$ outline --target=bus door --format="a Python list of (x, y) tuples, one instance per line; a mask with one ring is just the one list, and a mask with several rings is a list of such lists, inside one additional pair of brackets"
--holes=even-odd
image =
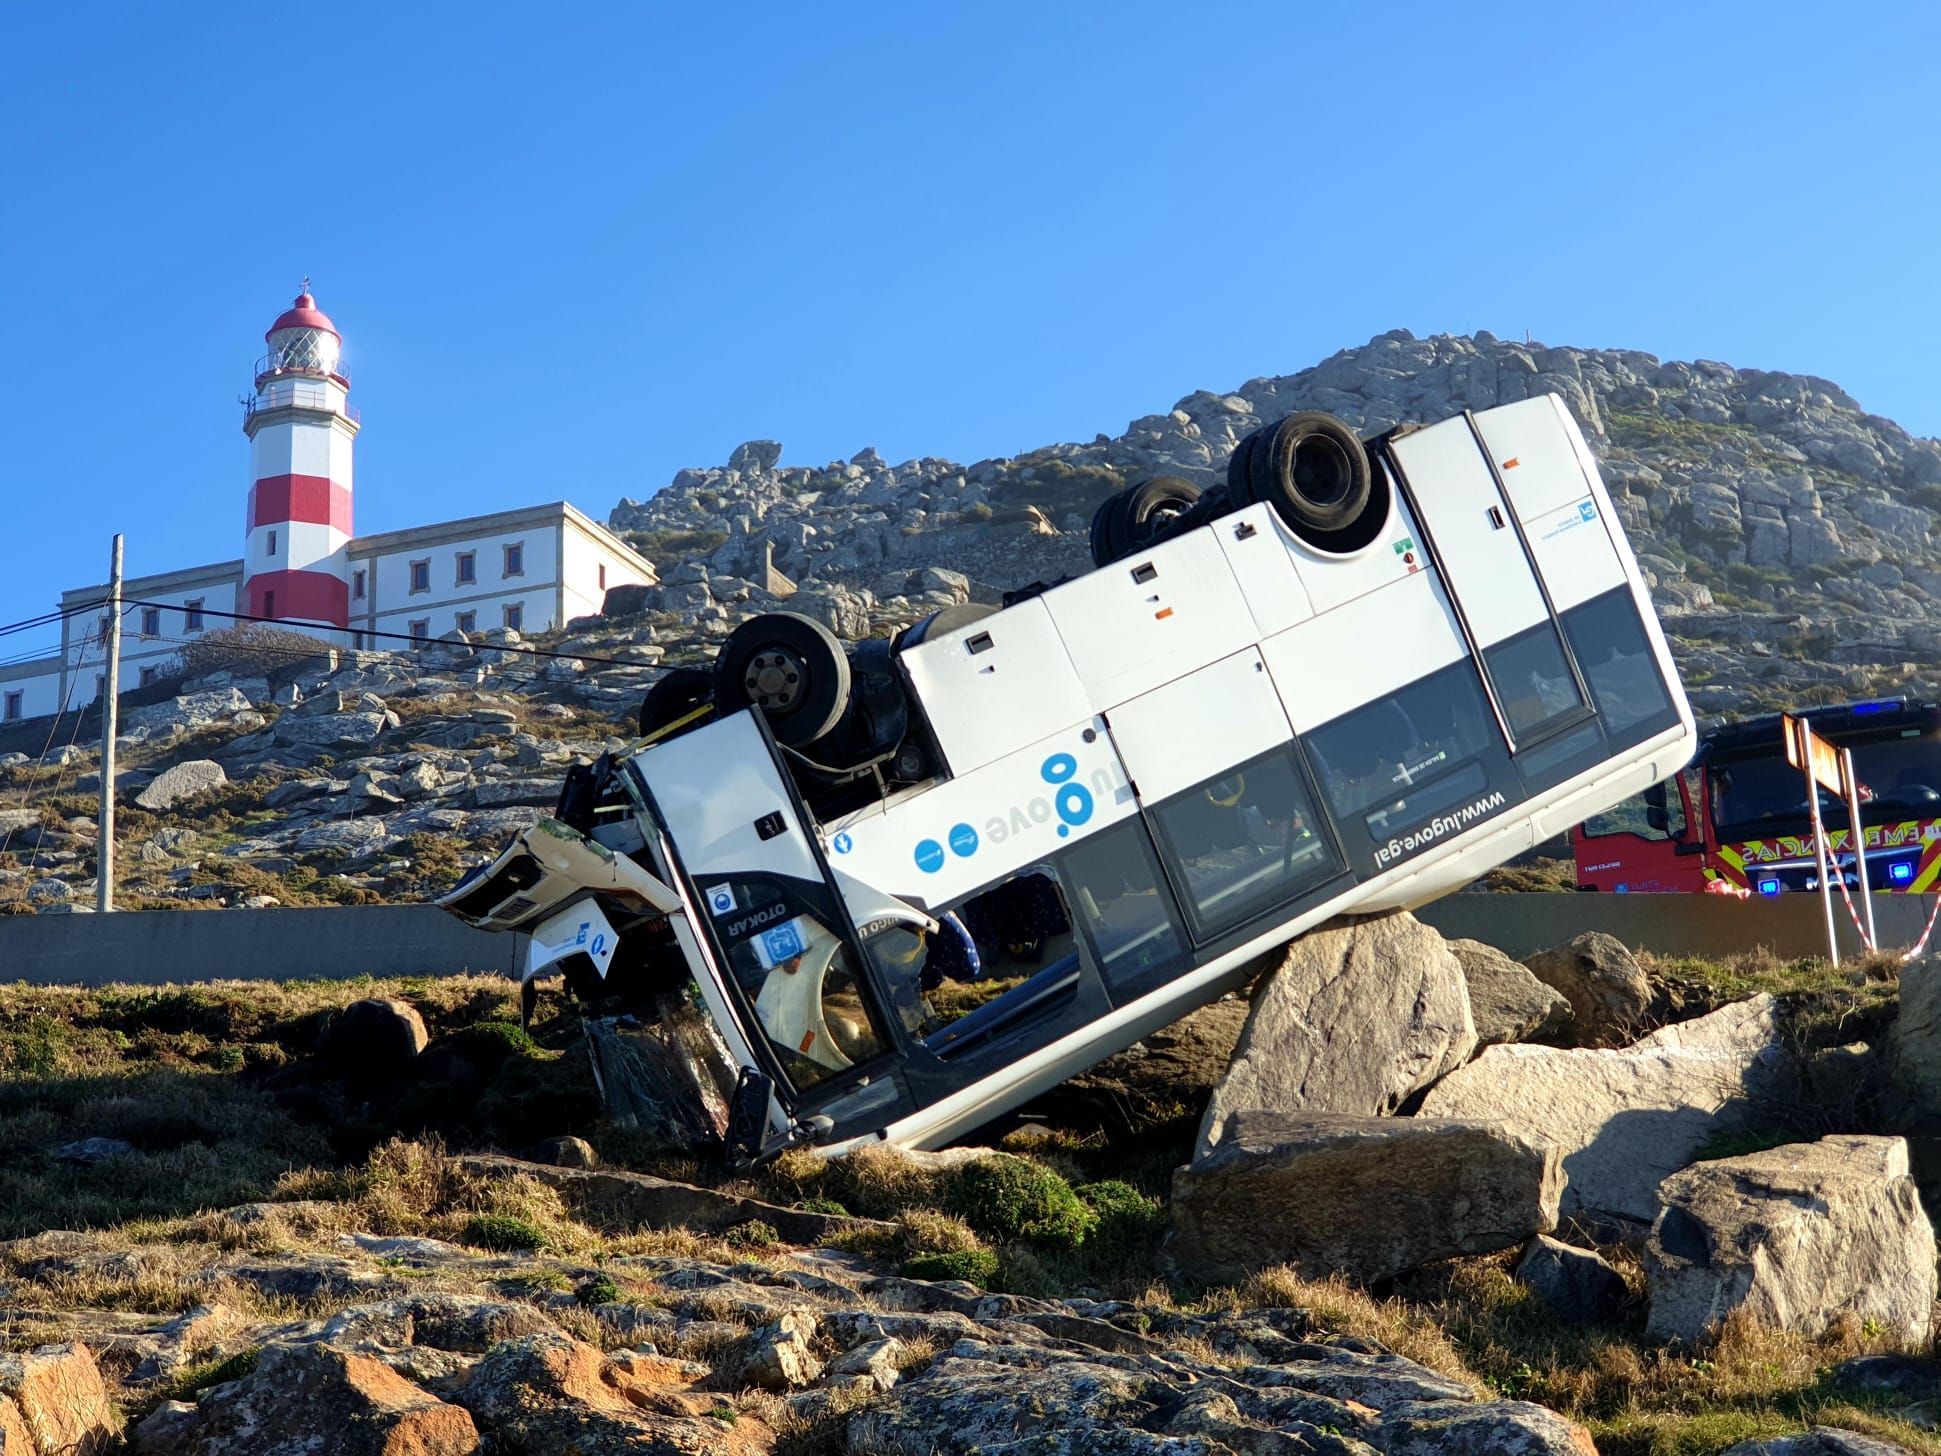
[(1511, 497), (1473, 417), (1467, 414), (1421, 430), (1387, 438), (1382, 448), (1422, 539), (1418, 544), (1445, 583), (1465, 644), (1483, 679), (1486, 697), (1529, 790), (1537, 792), (1595, 763), (1605, 751), (1590, 706), (1590, 694)]
[[(1115, 707), (1106, 718), (1194, 945), (1207, 946), (1266, 918), (1285, 919), (1297, 903), (1343, 888), (1344, 862), (1325, 816), (1321, 814), (1279, 695), (1258, 649), (1249, 648)], [(1131, 913), (1127, 926), (1151, 935), (1158, 919)], [(1145, 984), (1135, 957), (1127, 968)]]
[(630, 760), (694, 909), (692, 914), (731, 1017), (746, 1033), (787, 1101), (835, 1087), (886, 1051), (885, 1019), (863, 974), (858, 935), (762, 719), (746, 710), (654, 746)]

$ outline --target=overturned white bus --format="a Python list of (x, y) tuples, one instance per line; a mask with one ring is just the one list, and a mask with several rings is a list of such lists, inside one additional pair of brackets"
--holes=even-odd
[(1233, 988), (1256, 956), (1335, 914), (1417, 906), (1680, 769), (1695, 746), (1693, 720), (1636, 565), (1575, 421), (1549, 396), (1362, 441), (1330, 415), (1298, 414), (1245, 439), (1216, 491), (1162, 478), (1114, 495), (1093, 521), (1094, 571), (993, 608), (951, 608), (890, 639), (844, 647), (806, 618), (772, 613), (741, 625), (711, 669), (669, 673), (643, 706), (641, 744), (570, 776), (560, 809), (440, 901), (473, 925), (533, 932), (527, 977), (559, 971), (590, 1001), (691, 981), (741, 1074), (730, 1141), (744, 1157), (807, 1141), (837, 1151), (869, 1139), (937, 1147)]

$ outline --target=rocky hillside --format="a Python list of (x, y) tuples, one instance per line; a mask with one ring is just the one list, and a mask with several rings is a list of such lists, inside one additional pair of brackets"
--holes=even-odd
[(905, 613), (903, 598), (953, 581), (929, 568), (964, 573), (978, 596), (1085, 568), (1088, 515), (1102, 496), (1126, 483), (1169, 472), (1209, 485), (1243, 435), (1296, 409), (1327, 409), (1366, 432), (1555, 392), (1565, 399), (1590, 438), (1677, 643), (1696, 705), (1724, 712), (1924, 685), (1919, 667), (1941, 642), (1940, 442), (1915, 438), (1824, 379), (1699, 362), (1662, 362), (1646, 353), (1516, 344), (1487, 334), (1419, 339), (1399, 329), (1293, 375), (1256, 378), (1227, 393), (1192, 392), (1165, 412), (1134, 419), (1122, 434), (966, 464), (928, 457), (891, 465), (872, 449), (824, 466), (782, 466), (775, 441), (743, 444), (723, 468), (684, 470), (647, 501), (622, 500), (610, 521), (662, 564), (666, 585), (651, 604), (702, 615), (770, 585), (804, 587), (810, 608), (852, 633)]

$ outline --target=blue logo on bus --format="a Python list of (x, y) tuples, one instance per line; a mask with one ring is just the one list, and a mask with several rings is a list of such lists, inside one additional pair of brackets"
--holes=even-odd
[(979, 837), (975, 828), (968, 823), (959, 823), (950, 830), (948, 840), (950, 849), (960, 857), (969, 857), (976, 852), (979, 842)]
[(945, 852), (942, 844), (933, 839), (925, 839), (916, 846), (914, 856), (917, 867), (924, 873), (935, 873), (941, 869), (945, 861)]
[(1041, 777), (1049, 784), (1057, 786), (1053, 799), (1053, 806), (1060, 820), (1057, 830), (1058, 837), (1068, 837), (1071, 828), (1088, 822), (1094, 810), (1093, 796), (1087, 788), (1075, 781), (1078, 767), (1075, 757), (1068, 753), (1059, 753), (1049, 757), (1041, 767)]
[(850, 835), (845, 831), (834, 836), (832, 843), (832, 848), (836, 854), (848, 854), (853, 847), (853, 841)]
[(1579, 509), (1581, 519), (1588, 522), (1596, 518), (1596, 511), (1593, 502), (1587, 500), (1580, 503)]

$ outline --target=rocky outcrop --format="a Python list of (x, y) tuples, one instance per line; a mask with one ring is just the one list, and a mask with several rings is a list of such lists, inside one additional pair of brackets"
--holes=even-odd
[(1912, 1456), (1906, 1448), (1843, 1428), (1816, 1425), (1804, 1434), (1741, 1442), (1727, 1449), (1722, 1456)]
[(1666, 1180), (1661, 1191), (1663, 1205), (1647, 1246), (1647, 1273), (1651, 1294), (1649, 1330), (1656, 1337), (1699, 1341), (1736, 1313), (1773, 1328), (1818, 1336), (1844, 1316), (1912, 1346), (1925, 1345), (1930, 1335), (1936, 1291), (1936, 1238), (1909, 1174), (1906, 1142), (1898, 1138), (1834, 1136), (1734, 1158), (1698, 1164)]
[[(328, 1439), (328, 1449), (343, 1456), (471, 1456), (482, 1449), (479, 1433), (467, 1411), (432, 1395), (374, 1356), (318, 1343), (268, 1346), (249, 1375), (203, 1393), (191, 1418), (178, 1417), (169, 1423), (178, 1451), (218, 1453), (247, 1450), (266, 1456), (296, 1456), (317, 1449), (320, 1438)], [(159, 1432), (150, 1432), (144, 1448), (154, 1450)]]
[(393, 998), (371, 998), (351, 1003), (334, 1019), (323, 1041), (323, 1052), (364, 1079), (381, 1079), (404, 1074), (428, 1044), (428, 1032), (420, 1012), (407, 1003)]
[(84, 1344), (69, 1342), (0, 1355), (0, 1451), (12, 1456), (15, 1447), (34, 1456), (96, 1456), (111, 1449), (118, 1438), (119, 1424), (92, 1351)]
[(1479, 1047), (1542, 1039), (1562, 1029), (1574, 1013), (1565, 994), (1539, 980), (1527, 967), (1493, 947), (1472, 939), (1449, 939), (1448, 948), (1462, 966)]
[(1615, 1045), (1627, 1040), (1642, 1022), (1653, 998), (1648, 978), (1628, 948), (1610, 934), (1594, 931), (1579, 935), (1566, 944), (1528, 957), (1522, 962), (1535, 978), (1567, 998), (1571, 1011), (1562, 1029), (1575, 1045)]
[(1287, 1263), (1316, 1278), (1337, 1272), (1366, 1283), (1383, 1279), (1441, 1258), (1502, 1250), (1556, 1226), (1563, 1179), (1555, 1151), (1496, 1124), (1424, 1118), (1378, 1118), (1319, 1113), (1244, 1112), (1232, 1115), (1212, 1151), (1174, 1174), (1170, 1254), (1185, 1273), (1207, 1282), (1233, 1281), (1265, 1266)]
[(1615, 1050), (1563, 1049), (1524, 1045), (1494, 1047), (1432, 1088), (1420, 1107), (1424, 1116), (1502, 1121), (1520, 1135), (1556, 1147), (1569, 1180), (1561, 1204), (1566, 1213), (1589, 1209), (1645, 1222), (1657, 1217), (1659, 1185), (1716, 1137), (1783, 1119), (1798, 1090), (1797, 1068), (1782, 1043), (1774, 999), (1763, 995), (1656, 1032), (1631, 1046)]
[(1439, 934), (1405, 913), (1346, 919), (1305, 935), (1288, 946), (1279, 965), (1262, 976), (1229, 1069), (1214, 1089), (1200, 1129), (1197, 1157), (1216, 1146), (1233, 1113), (1258, 1110), (1376, 1115), (1389, 1113), (1467, 1059), (1477, 1044), (1461, 965)]
[(1038, 1453), (1108, 1453), (1112, 1456), (1171, 1456), (1175, 1453), (1362, 1456), (1447, 1452), (1510, 1452), (1589, 1456), (1594, 1449), (1583, 1429), (1540, 1407), (1519, 1402), (1475, 1400), (1463, 1385), (1393, 1355), (1373, 1355), (1317, 1342), (1295, 1345), (1284, 1360), (1232, 1370), (1200, 1369), (1182, 1355), (1117, 1356), (1095, 1350), (1022, 1346), (998, 1340), (965, 1339), (915, 1379), (906, 1380), (847, 1424), (851, 1456), (901, 1456), (918, 1450), (936, 1456), (1034, 1456)]

